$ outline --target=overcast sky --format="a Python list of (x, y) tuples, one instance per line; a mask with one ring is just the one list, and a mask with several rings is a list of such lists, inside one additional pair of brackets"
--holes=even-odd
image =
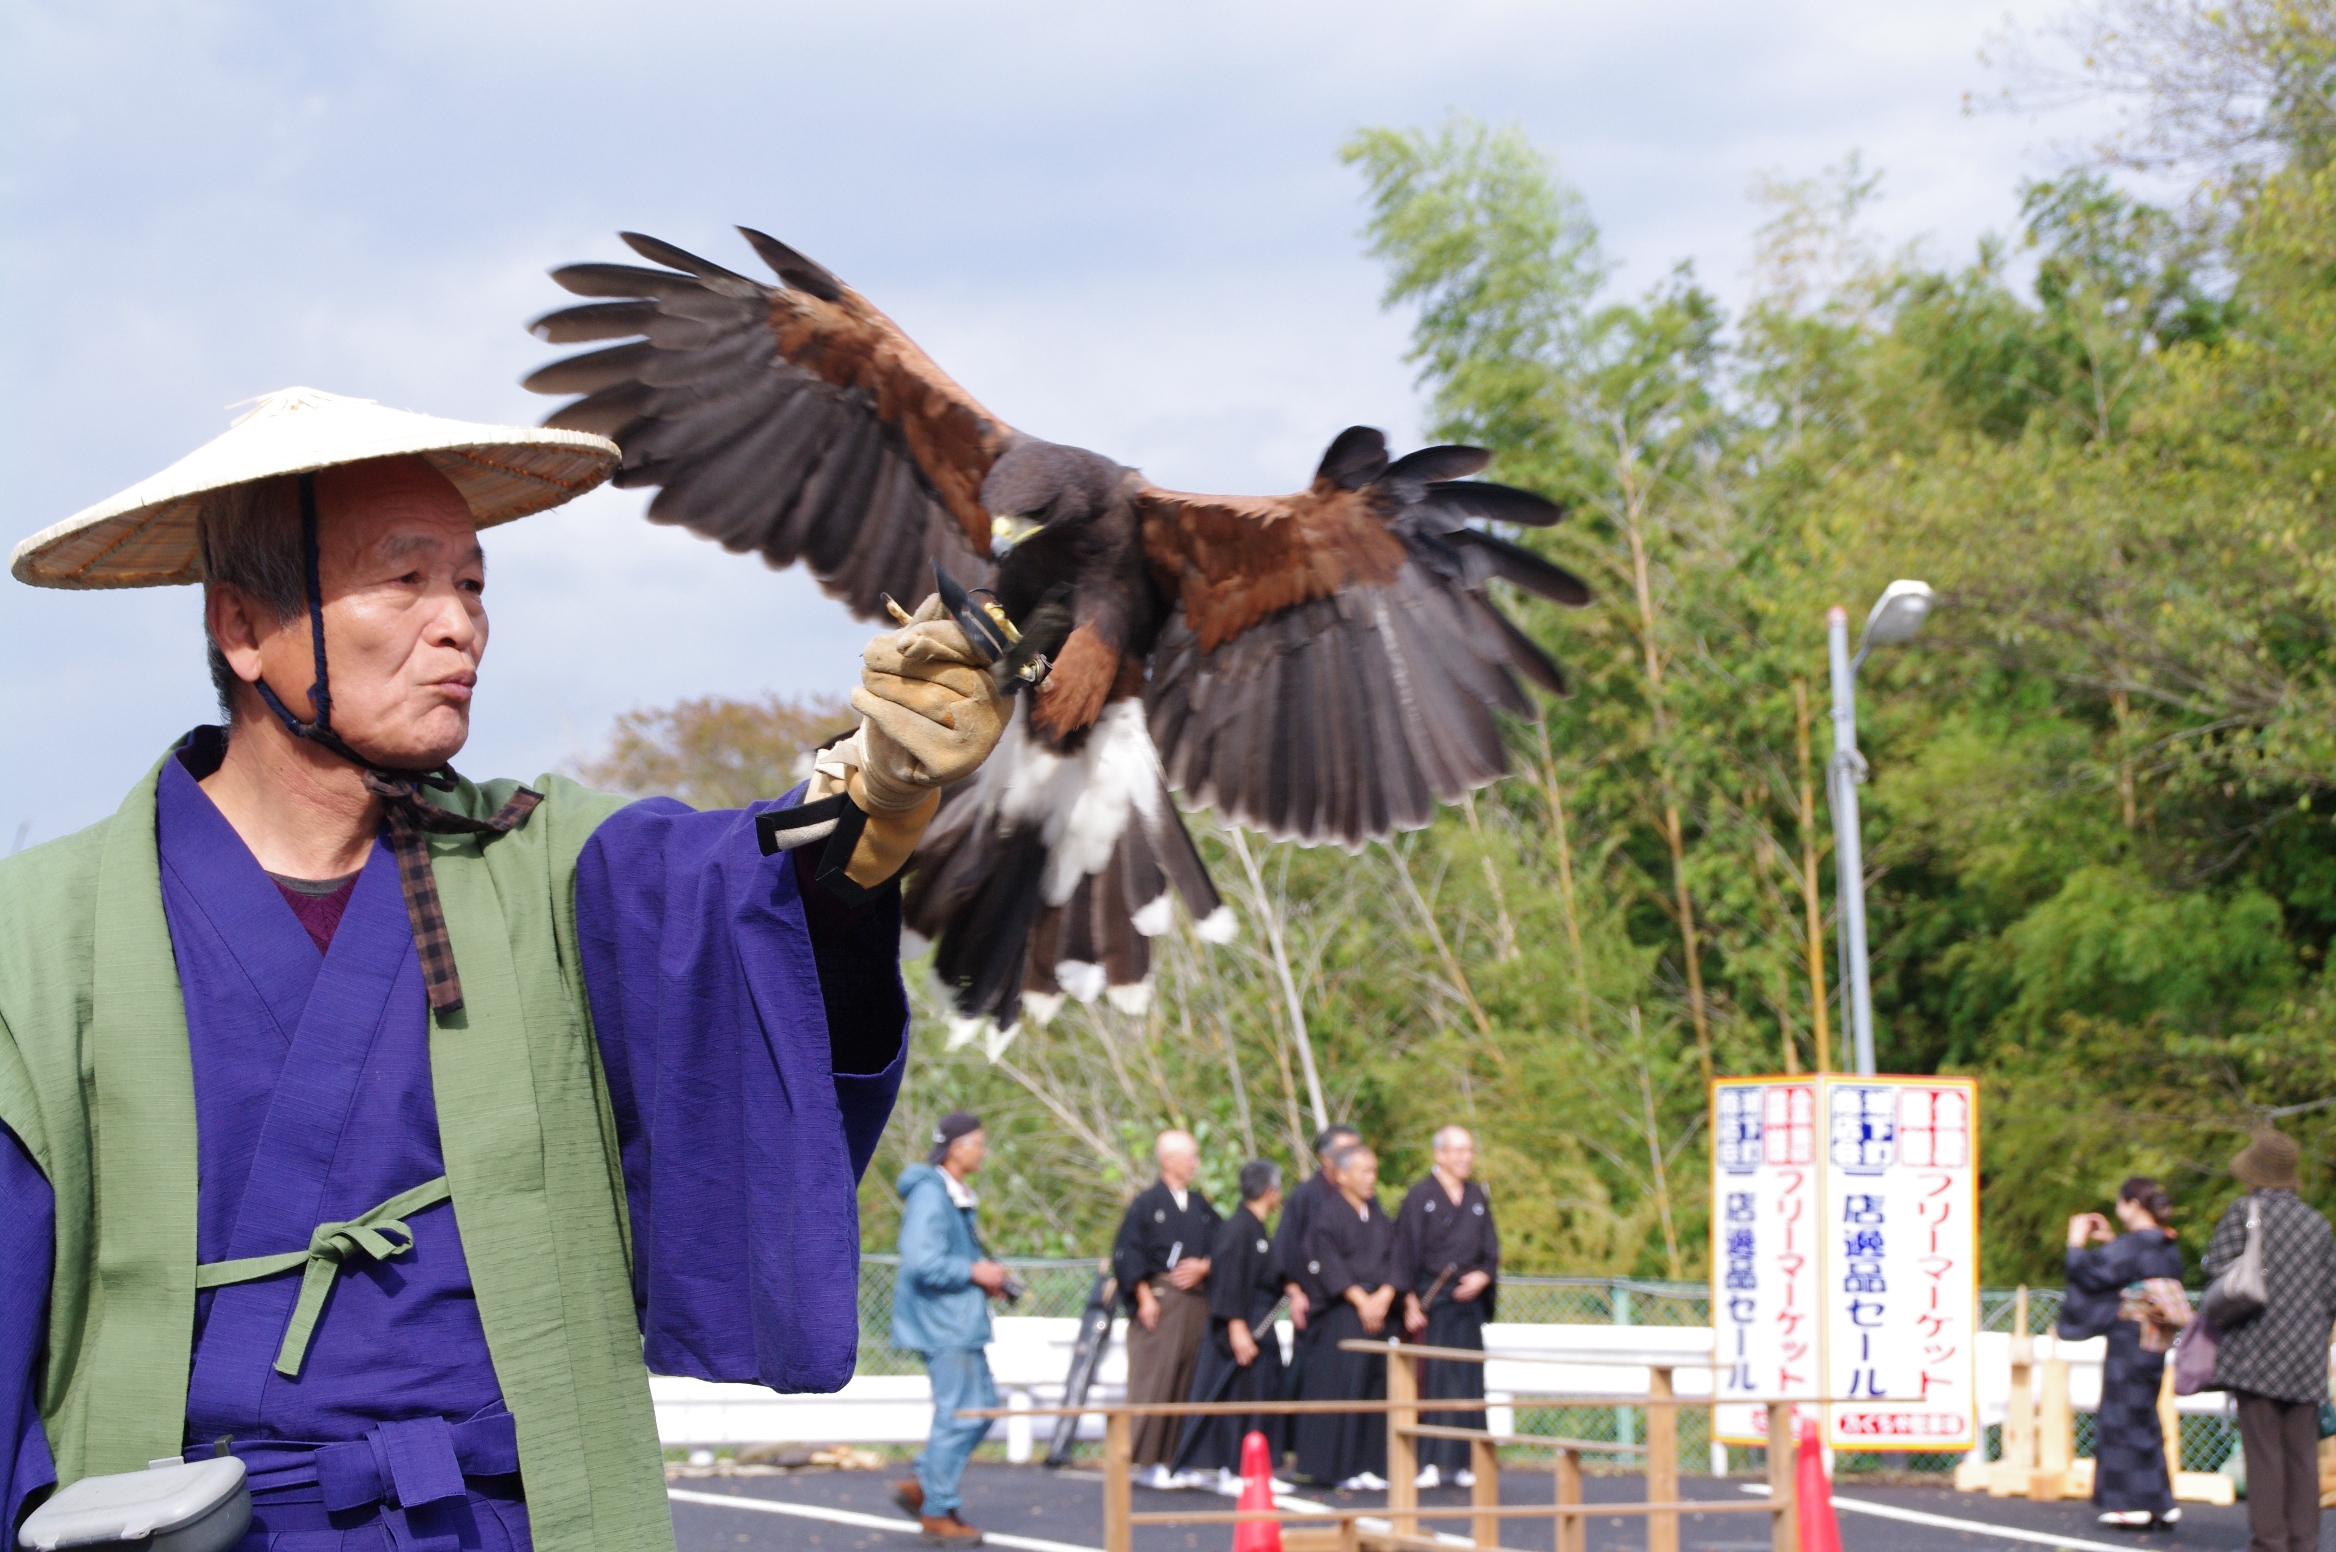
[[(625, 256), (611, 233), (633, 227), (752, 269), (730, 223), (761, 226), (822, 261), (882, 305), (995, 412), (1047, 438), (1093, 446), (1175, 487), (1242, 491), (1296, 488), (1339, 427), (1366, 421), (1409, 443), (1419, 428), (1401, 318), (1379, 309), (1380, 275), (1359, 249), (1359, 184), (1335, 150), (1360, 125), (1433, 125), (1449, 110), (1522, 125), (1585, 193), (1625, 289), (1643, 289), (1683, 258), (1723, 295), (1740, 294), (1759, 211), (1747, 196), (1756, 173), (1808, 176), (1854, 149), (1885, 176), (1880, 232), (1961, 259), (1981, 233), (2013, 226), (2018, 179), (2043, 172), (2069, 126), (1963, 111), (1964, 93), (1997, 88), (1977, 53), (2007, 17), (2000, 0), (1625, 0), (1595, 4), (953, 3), (521, 4), (0, 4), (0, 445), (12, 474), (1, 548), (159, 469), (225, 428), (235, 404), (295, 382), (445, 415), (533, 422), (550, 407), (514, 385), (548, 354), (521, 326), (564, 297), (542, 275), (557, 262)], [(607, 492), (491, 534), (493, 629), (466, 772), (528, 776), (594, 750), (619, 711), (690, 696), (842, 688), (866, 632), (804, 582), (642, 521), (643, 493)], [(211, 715), (194, 589), (52, 594), (0, 580), (0, 851), (98, 820), (175, 735)], [(2031, 24), (2057, 8), (2023, 2), (2010, 11)]]

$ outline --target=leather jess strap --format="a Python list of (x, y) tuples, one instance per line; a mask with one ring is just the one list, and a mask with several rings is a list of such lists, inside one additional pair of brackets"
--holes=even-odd
[(354, 1220), (317, 1225), (307, 1250), (202, 1264), (195, 1269), (198, 1290), (258, 1280), (304, 1266), (301, 1288), (274, 1366), (278, 1374), (297, 1377), (332, 1283), (344, 1264), (356, 1257), (383, 1262), (411, 1250), (414, 1237), (402, 1217), (451, 1198), (449, 1177), (442, 1175), (382, 1202)]

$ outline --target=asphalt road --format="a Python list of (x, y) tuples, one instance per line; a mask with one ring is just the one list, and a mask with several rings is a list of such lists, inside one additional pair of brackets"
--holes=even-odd
[[(2171, 1532), (2140, 1535), (2098, 1527), (2086, 1503), (2040, 1505), (1931, 1488), (1849, 1486), (1839, 1496), (1844, 1552), (2027, 1552), (2036, 1548), (2237, 1551), (2247, 1544), (2244, 1509), (2185, 1505), (2185, 1521)], [(910, 1552), (919, 1545), (912, 1526), (888, 1501), (888, 1484), (900, 1469), (871, 1472), (806, 1470), (779, 1477), (687, 1479), (670, 1484), (679, 1552)], [(1091, 1472), (977, 1464), (967, 1471), (963, 1516), (1013, 1552), (1093, 1552), (1102, 1538), (1100, 1478)], [(1756, 1513), (1687, 1516), (1680, 1527), (1683, 1552), (1768, 1552), (1768, 1520)], [(1137, 1527), (1136, 1552), (1222, 1552), (1231, 1545), (1230, 1524)], [(1600, 1515), (1590, 1520), (1590, 1552), (1634, 1552), (1645, 1544), (1642, 1519)], [(1231, 1501), (1200, 1492), (1138, 1491), (1133, 1496), (1137, 1512), (1225, 1509)], [(1503, 1503), (1550, 1503), (1550, 1481), (1542, 1472), (1514, 1469), (1503, 1474)], [(1743, 1481), (1688, 1477), (1681, 1482), (1683, 1497), (1731, 1503), (1751, 1502)], [(1508, 1521), (1502, 1545), (1532, 1552), (1553, 1547), (1550, 1520)], [(1625, 1502), (1643, 1497), (1636, 1478), (1592, 1478), (1584, 1484), (1589, 1502)], [(1299, 1496), (1336, 1507), (1377, 1507), (1384, 1495), (1301, 1492)], [(1449, 1489), (1423, 1494), (1423, 1504), (1465, 1504), (1466, 1493)], [(2322, 1548), (2336, 1548), (2336, 1512), (2324, 1517)], [(1465, 1535), (1465, 1520), (1437, 1527)]]

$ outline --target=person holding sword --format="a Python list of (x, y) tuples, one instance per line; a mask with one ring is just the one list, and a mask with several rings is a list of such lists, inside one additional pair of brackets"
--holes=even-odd
[[(1283, 1201), (1282, 1169), (1269, 1159), (1246, 1162), (1238, 1176), (1242, 1204), (1223, 1225), (1212, 1248), (1208, 1339), (1200, 1348), (1189, 1399), (1198, 1403), (1282, 1400), (1284, 1368), (1275, 1319), (1285, 1296), (1267, 1225)], [(1243, 1485), (1239, 1472), (1244, 1438), (1252, 1429), (1266, 1434), (1269, 1459), (1279, 1462), (1287, 1429), (1285, 1416), (1261, 1414), (1193, 1418), (1174, 1465), (1212, 1476), (1218, 1493), (1238, 1497)]]
[[(1133, 1315), (1127, 1334), (1129, 1376), (1127, 1398), (1130, 1404), (1175, 1403), (1187, 1398), (1198, 1353), (1208, 1329), (1210, 1252), (1222, 1220), (1213, 1205), (1194, 1185), (1199, 1163), (1197, 1141), (1190, 1133), (1172, 1129), (1159, 1134), (1155, 1149), (1160, 1178), (1130, 1203), (1115, 1241), (1112, 1263)], [(1137, 1418), (1132, 1454), (1138, 1485), (1165, 1489), (1186, 1485), (1172, 1470), (1180, 1431), (1175, 1417)]]

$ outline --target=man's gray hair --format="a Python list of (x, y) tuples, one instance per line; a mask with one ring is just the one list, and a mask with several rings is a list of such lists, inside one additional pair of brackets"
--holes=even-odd
[(1439, 1152), (1458, 1142), (1466, 1142), (1473, 1145), (1474, 1138), (1468, 1129), (1457, 1124), (1448, 1124), (1438, 1129), (1432, 1138), (1432, 1150)]
[[(233, 584), (280, 624), (301, 616), (306, 610), (305, 560), (301, 542), (297, 476), (287, 475), (230, 487), (205, 500), (198, 526), (198, 541), (206, 600), (214, 584)], [(232, 718), (234, 693), (241, 682), (205, 626), (208, 664), (223, 716)]]
[(1343, 1172), (1352, 1160), (1363, 1155), (1376, 1156), (1374, 1151), (1359, 1140), (1337, 1148), (1331, 1155), (1330, 1164), (1333, 1169)]

